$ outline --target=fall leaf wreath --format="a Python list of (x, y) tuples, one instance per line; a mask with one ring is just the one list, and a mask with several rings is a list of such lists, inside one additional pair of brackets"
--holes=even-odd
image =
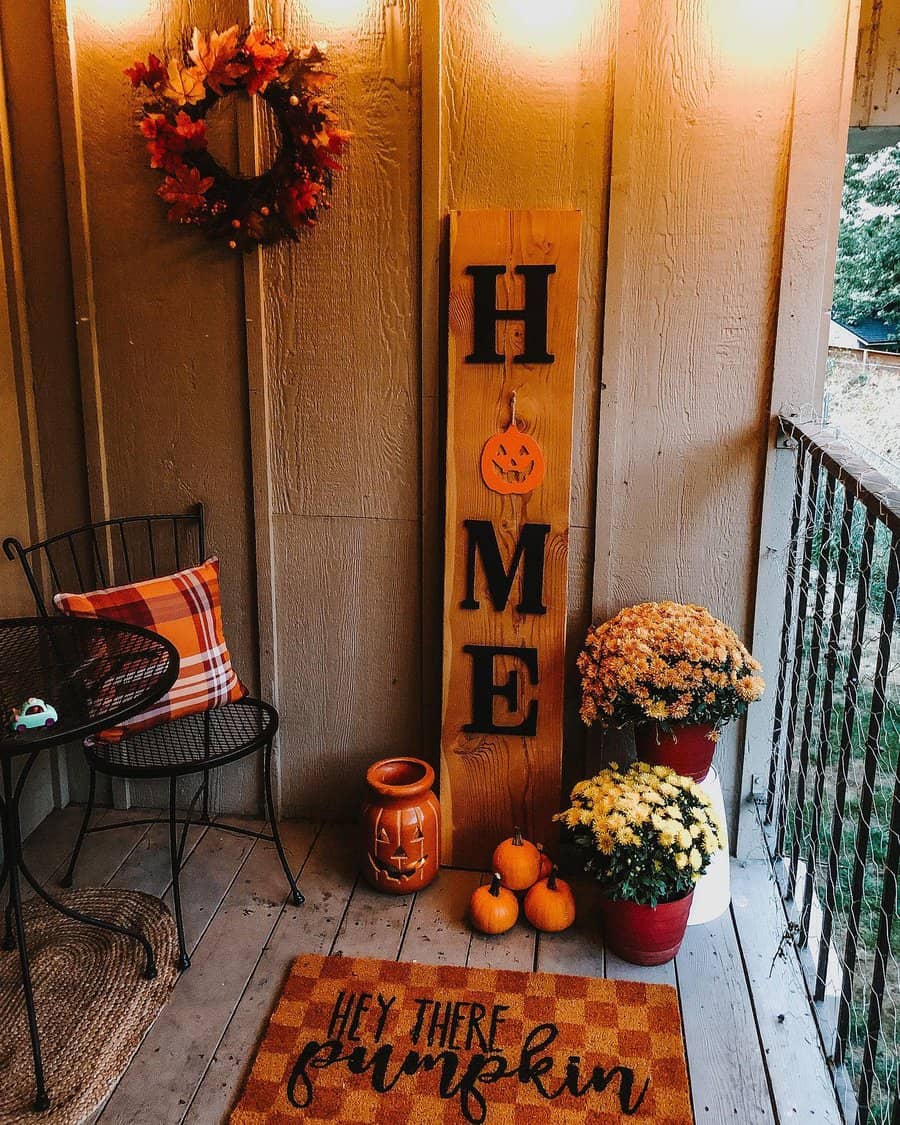
[[(341, 169), (338, 159), (350, 135), (338, 127), (336, 114), (324, 92), (333, 77), (325, 68), (324, 51), (315, 45), (296, 52), (271, 33), (252, 27), (241, 32), (236, 24), (225, 31), (205, 33), (196, 28), (181, 57), (170, 58), (166, 64), (154, 54), (124, 71), (135, 89), (150, 91), (139, 114), (139, 130), (146, 139), (151, 167), (166, 174), (157, 194), (168, 206), (168, 221), (195, 227), (226, 242), (232, 250), (250, 251), (257, 245), (298, 238), (301, 229), (314, 225), (320, 209), (327, 209), (333, 174)], [(234, 176), (209, 153), (205, 118), (218, 101), (239, 90), (263, 99), (272, 111), (278, 130), (278, 149), (270, 169), (257, 177)]]

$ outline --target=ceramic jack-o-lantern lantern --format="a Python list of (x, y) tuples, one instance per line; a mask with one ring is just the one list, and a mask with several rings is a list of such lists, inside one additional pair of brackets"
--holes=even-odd
[(368, 768), (366, 779), (370, 793), (362, 811), (362, 870), (367, 882), (378, 890), (395, 894), (411, 893), (428, 885), (436, 876), (439, 866), (439, 804), (432, 790), (435, 778), (432, 766), (416, 758), (399, 757), (380, 760)]
[(516, 393), (511, 394), (511, 420), (506, 429), (492, 435), (484, 445), (481, 457), (481, 473), (484, 482), (489, 489), (503, 495), (525, 495), (535, 490), (543, 480), (545, 469), (543, 453), (535, 438), (519, 429), (516, 414)]

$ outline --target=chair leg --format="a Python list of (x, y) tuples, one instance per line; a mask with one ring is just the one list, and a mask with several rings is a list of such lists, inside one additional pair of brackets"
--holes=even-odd
[(169, 807), (170, 849), (173, 900), (179, 947), (179, 956), (178, 967), (181, 972), (190, 967), (190, 959), (187, 952), (184, 931), (180, 885), (181, 849), (178, 838), (176, 818), (177, 818), (176, 798), (177, 788), (177, 777), (170, 777)]
[(13, 929), (13, 918), (14, 910), (11, 892), (5, 909), (4, 922), (4, 934), (2, 943), (2, 947), (4, 951), (10, 952), (16, 949), (16, 940)]
[(298, 906), (303, 905), (304, 897), (297, 887), (293, 874), (287, 859), (281, 839), (279, 826), (275, 811), (272, 789), (271, 762), (273, 744), (271, 740), (266, 746), (264, 752), (264, 784), (267, 814), (278, 856), (288, 882), (293, 903)]
[(201, 821), (205, 824), (210, 824), (209, 797), (210, 771), (205, 771), (202, 790)]
[(72, 886), (75, 869), (85, 837), (87, 833), (94, 806), (96, 787), (96, 770), (91, 766), (88, 801), (85, 810), (80, 829), (67, 869), (59, 884), (66, 889)]
[[(202, 800), (201, 819), (203, 823), (210, 824), (209, 803), (210, 771), (207, 769), (204, 773), (202, 787)], [(210, 755), (210, 720), (209, 713), (205, 712), (203, 717), (204, 719), (204, 755), (208, 759)]]
[[(5, 913), (5, 923), (3, 939), (0, 945), (4, 950), (11, 951), (15, 946), (15, 941), (12, 931), (12, 909), (11, 892), (10, 892)], [(0, 895), (2, 893), (7, 881), (9, 874), (9, 866), (6, 857), (4, 856), (2, 871), (0, 875)]]

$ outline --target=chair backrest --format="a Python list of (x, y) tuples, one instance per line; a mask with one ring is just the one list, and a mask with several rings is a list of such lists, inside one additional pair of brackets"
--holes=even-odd
[(206, 556), (203, 505), (197, 504), (184, 514), (127, 516), (85, 525), (25, 546), (17, 538), (9, 537), (2, 542), (7, 559), (19, 561), (31, 590), (39, 614), (48, 617), (53, 595), (62, 592), (79, 592), (147, 579), (199, 564)]

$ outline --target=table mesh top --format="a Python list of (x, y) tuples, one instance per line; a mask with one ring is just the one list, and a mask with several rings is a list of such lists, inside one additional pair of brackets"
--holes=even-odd
[[(148, 631), (105, 620), (60, 617), (0, 620), (0, 712), (3, 726), (0, 735), (0, 752), (23, 753), (46, 746), (54, 745), (98, 731), (140, 711), (166, 692), (177, 677), (178, 657), (171, 643)], [(54, 707), (58, 720), (48, 725), (18, 733), (11, 729), (12, 710), (20, 708), (32, 696)]]

